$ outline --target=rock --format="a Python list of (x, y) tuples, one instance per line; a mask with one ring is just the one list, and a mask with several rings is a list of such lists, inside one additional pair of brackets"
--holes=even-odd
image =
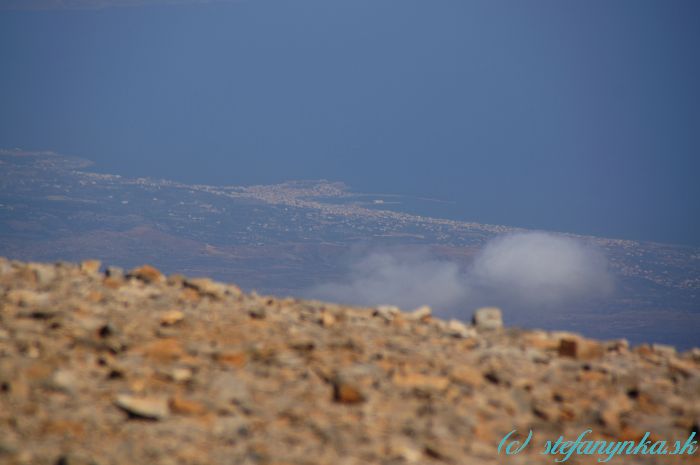
[(54, 266), (50, 265), (35, 263), (30, 265), (34, 271), (36, 275), (37, 282), (41, 287), (45, 287), (51, 284), (57, 277), (57, 273)]
[(116, 398), (115, 404), (132, 416), (146, 419), (159, 420), (166, 418), (169, 414), (169, 406), (168, 402), (165, 398), (149, 397), (137, 397), (129, 395), (121, 395)]
[(475, 311), (473, 318), (473, 323), (477, 330), (498, 330), (502, 328), (503, 324), (501, 310), (495, 307), (483, 307)]
[(417, 308), (411, 312), (405, 315), (407, 319), (416, 320), (425, 320), (431, 317), (432, 313), (432, 309), (426, 305), (424, 305)]
[(114, 266), (108, 266), (105, 271), (105, 276), (111, 278), (118, 280), (122, 280), (124, 278), (125, 274), (123, 268)]
[(144, 265), (130, 271), (127, 275), (127, 277), (137, 279), (147, 283), (151, 283), (159, 281), (164, 280), (164, 278), (160, 271), (154, 267), (149, 265)]
[(210, 382), (210, 398), (217, 408), (226, 413), (233, 411), (234, 405), (239, 405), (246, 408), (251, 402), (251, 395), (247, 385), (241, 378), (227, 372), (223, 372), (215, 376)]
[(628, 411), (631, 407), (631, 403), (627, 395), (617, 395), (615, 397), (605, 400), (600, 407), (598, 414), (599, 416), (599, 420), (607, 427), (610, 432), (619, 433), (621, 427), (620, 420), (622, 414)]
[(323, 312), (320, 317), (319, 322), (323, 327), (329, 327), (334, 326), (337, 320), (334, 315), (328, 312)]
[(682, 375), (686, 377), (690, 377), (696, 372), (698, 368), (696, 364), (682, 359), (672, 358), (668, 363), (669, 369), (674, 372), (680, 373)]
[(49, 294), (42, 292), (38, 292), (27, 289), (12, 289), (7, 293), (6, 298), (8, 302), (21, 307), (46, 307), (49, 302)]
[(343, 367), (332, 375), (331, 380), (333, 387), (333, 400), (337, 402), (349, 404), (361, 403), (367, 400), (368, 394), (384, 373), (374, 365), (370, 364), (355, 364)]
[(419, 463), (423, 457), (423, 453), (420, 447), (405, 437), (393, 437), (390, 439), (389, 452), (390, 455), (408, 463)]
[(145, 356), (152, 359), (163, 362), (168, 361), (175, 360), (183, 356), (185, 352), (180, 342), (174, 338), (169, 338), (165, 339), (159, 339), (152, 342), (141, 348), (140, 351)]
[(333, 401), (346, 404), (357, 404), (365, 401), (365, 396), (358, 387), (349, 381), (341, 378), (334, 380), (333, 387)]
[(468, 366), (459, 366), (451, 370), (450, 377), (454, 382), (477, 388), (481, 386), (484, 382), (484, 377), (482, 373), (479, 369)]
[(395, 306), (391, 305), (381, 305), (376, 307), (372, 315), (382, 318), (387, 321), (393, 320), (397, 315), (402, 314), (399, 308)]
[(193, 373), (191, 369), (187, 368), (174, 368), (169, 374), (169, 376), (173, 381), (178, 382), (186, 382), (192, 379)]
[(696, 347), (693, 347), (688, 353), (690, 358), (697, 362), (700, 362), (700, 348)]
[(676, 355), (676, 351), (675, 347), (669, 345), (656, 343), (652, 345), (652, 351), (657, 354), (661, 355), (667, 358), (672, 357)]
[(99, 271), (102, 263), (98, 260), (86, 260), (80, 263), (80, 268), (83, 272), (93, 274), (97, 274)]
[(219, 283), (207, 278), (195, 278), (193, 279), (186, 279), (184, 285), (189, 288), (196, 290), (202, 297), (207, 297), (215, 299), (221, 299), (227, 295), (239, 295), (240, 291), (238, 288)]
[(88, 455), (78, 452), (71, 452), (60, 455), (55, 461), (54, 465), (101, 465), (102, 462), (97, 461)]
[(563, 357), (570, 357), (581, 360), (590, 360), (599, 358), (604, 354), (605, 350), (604, 346), (601, 343), (585, 339), (580, 337), (574, 338), (562, 338), (559, 345), (558, 354)]
[(446, 332), (451, 336), (459, 338), (470, 338), (476, 336), (476, 332), (473, 327), (469, 327), (463, 323), (457, 320), (452, 319), (448, 323), (446, 327)]
[(228, 351), (226, 352), (221, 352), (216, 356), (216, 360), (220, 363), (231, 366), (236, 367), (242, 367), (246, 364), (247, 360), (247, 356), (244, 352), (238, 351)]
[(201, 415), (206, 413), (207, 409), (202, 403), (185, 399), (177, 396), (170, 399), (169, 405), (170, 409), (173, 413), (185, 415)]
[(50, 384), (52, 388), (69, 393), (74, 393), (77, 388), (79, 380), (75, 373), (75, 372), (65, 369), (58, 369), (53, 375)]
[(187, 278), (184, 275), (177, 273), (169, 275), (168, 275), (166, 279), (166, 283), (170, 286), (172, 286), (178, 288), (185, 286), (185, 282)]
[(560, 343), (559, 339), (550, 336), (547, 332), (543, 331), (535, 330), (523, 336), (523, 341), (526, 347), (546, 351), (557, 351), (559, 347)]
[[(423, 310), (407, 315), (395, 307), (363, 308), (237, 293), (234, 286), (173, 276), (166, 279), (105, 277), (101, 279), (73, 264), (28, 264), (0, 259), (0, 464), (55, 464), (57, 460), (72, 461), (77, 454), (99, 464), (144, 463), (158, 465), (225, 463), (270, 464), (460, 463), (498, 463), (497, 444), (508, 431), (532, 429), (538, 437), (572, 440), (589, 427), (606, 439), (640, 439), (646, 430), (661, 438), (684, 438), (699, 425), (700, 350), (677, 354), (669, 348), (647, 345), (628, 350), (626, 343), (590, 340), (576, 333), (519, 329), (494, 331), (502, 322), (478, 311), (478, 328), (457, 320), (445, 321)], [(539, 448), (531, 447), (509, 461), (521, 465), (540, 461)], [(637, 456), (635, 463), (652, 465), (658, 458)], [(265, 318), (251, 317), (250, 309), (264, 308)], [(124, 421), (129, 416), (152, 421)]]
[(561, 356), (576, 358), (577, 354), (578, 344), (576, 340), (572, 339), (562, 339), (559, 341), (558, 354)]
[(604, 345), (606, 351), (621, 352), (626, 352), (629, 348), (629, 342), (625, 339), (616, 339), (618, 340), (608, 341)]
[(393, 383), (400, 388), (413, 389), (423, 392), (439, 391), (438, 392), (445, 390), (449, 386), (450, 382), (449, 378), (442, 376), (426, 375), (419, 373), (409, 372), (411, 373), (396, 373), (393, 378)]
[(261, 306), (254, 306), (253, 308), (249, 309), (248, 313), (251, 318), (256, 319), (263, 319), (266, 317), (267, 313), (265, 308)]
[(165, 312), (160, 315), (160, 324), (164, 326), (169, 326), (174, 325), (179, 322), (183, 320), (185, 316), (184, 313), (178, 310), (172, 310)]

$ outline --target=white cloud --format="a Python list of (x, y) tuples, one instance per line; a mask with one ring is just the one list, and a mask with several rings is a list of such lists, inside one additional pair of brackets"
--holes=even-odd
[(605, 296), (613, 290), (613, 280), (609, 272), (606, 258), (600, 251), (578, 240), (563, 236), (539, 232), (532, 232), (502, 236), (490, 241), (478, 255), (468, 273), (469, 285), (484, 297), (491, 297), (498, 300), (516, 303), (530, 307), (535, 306), (548, 307), (586, 298)]
[(352, 251), (345, 275), (341, 278), (313, 287), (304, 294), (309, 297), (358, 305), (395, 304), (407, 310), (426, 303), (435, 309), (468, 318), (475, 307), (486, 305), (500, 305), (507, 311), (541, 316), (540, 311), (565, 310), (565, 306), (600, 298), (610, 294), (613, 289), (613, 279), (609, 271), (606, 258), (599, 250), (579, 240), (559, 235), (537, 232), (502, 235), (487, 243), (470, 264), (460, 265), (456, 262), (438, 259), (426, 249), (418, 251), (395, 248)]
[(382, 251), (376, 250), (360, 255), (352, 255), (346, 276), (342, 280), (321, 284), (309, 290), (306, 295), (316, 298), (358, 305), (368, 305), (391, 304), (406, 308), (427, 304), (437, 307), (447, 307), (465, 298), (465, 291), (463, 277), (457, 264), (432, 257), (427, 251), (410, 251), (398, 249), (387, 249)]

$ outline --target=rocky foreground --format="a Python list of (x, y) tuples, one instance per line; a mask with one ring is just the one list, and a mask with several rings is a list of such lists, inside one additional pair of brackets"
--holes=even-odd
[[(393, 307), (353, 308), (325, 303), (245, 294), (236, 287), (202, 279), (167, 276), (148, 266), (126, 273), (114, 267), (100, 273), (100, 262), (90, 261), (78, 265), (24, 263), (0, 259), (0, 464), (86, 465), (91, 464), (250, 464), (289, 465), (554, 463), (555, 456), (541, 454), (545, 440), (574, 439), (590, 428), (589, 440), (640, 440), (650, 431), (652, 440), (685, 441), (700, 425), (700, 348), (679, 355), (671, 346), (630, 346), (624, 341), (595, 342), (571, 333), (530, 331), (502, 327), (500, 312), (489, 308), (476, 313), (473, 325), (434, 318), (427, 307), (405, 313)], [(681, 456), (634, 455), (613, 457), (609, 463), (700, 463), (700, 453)], [(515, 456), (498, 455), (500, 438), (517, 428), (520, 440), (533, 430), (533, 444)], [(597, 463), (599, 456), (573, 456), (567, 463)]]

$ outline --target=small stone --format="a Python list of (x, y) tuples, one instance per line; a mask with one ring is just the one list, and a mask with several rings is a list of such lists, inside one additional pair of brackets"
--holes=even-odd
[(227, 413), (234, 411), (234, 405), (245, 407), (253, 405), (252, 396), (245, 381), (232, 373), (228, 372), (223, 372), (210, 381), (210, 389), (211, 394), (210, 399), (219, 411)]
[(484, 308), (477, 309), (473, 317), (473, 323), (478, 330), (498, 330), (502, 328), (503, 324), (501, 310), (495, 307), (482, 307)]
[(700, 376), (700, 368), (695, 364), (691, 362), (680, 359), (674, 358), (668, 361), (668, 365), (670, 370), (677, 372), (684, 376), (689, 377), (695, 374)]
[(640, 344), (633, 349), (633, 352), (639, 355), (644, 357), (648, 357), (652, 355), (654, 353), (650, 345), (648, 344)]
[(577, 351), (577, 344), (576, 340), (570, 339), (561, 339), (559, 343), (558, 352), (559, 355), (565, 357), (570, 357), (575, 358)]
[(334, 381), (333, 386), (333, 400), (340, 403), (349, 404), (357, 404), (365, 401), (365, 397), (357, 385), (341, 378)]
[(383, 373), (375, 364), (353, 364), (355, 365), (344, 366), (330, 376), (331, 381), (333, 385), (333, 398), (337, 402), (350, 404), (364, 402), (367, 398), (367, 393), (377, 382)]
[(186, 382), (192, 379), (193, 373), (189, 368), (174, 368), (169, 375), (172, 380), (176, 382)]
[(334, 325), (336, 323), (336, 319), (334, 315), (328, 312), (323, 312), (320, 317), (319, 321), (322, 327), (329, 327)]
[(619, 339), (611, 341), (605, 342), (605, 349), (610, 352), (620, 352), (618, 353), (626, 352), (629, 348), (629, 341), (623, 338), (624, 339)]
[(180, 343), (177, 339), (170, 338), (168, 339), (158, 339), (148, 344), (142, 348), (142, 353), (149, 358), (163, 362), (177, 359), (183, 356), (185, 353)]
[(175, 273), (177, 274), (173, 274), (169, 275), (166, 279), (166, 282), (168, 285), (176, 287), (183, 287), (186, 280), (186, 278), (184, 275)]
[(390, 438), (389, 451), (392, 455), (402, 459), (408, 463), (418, 463), (423, 457), (423, 452), (418, 446), (407, 438), (398, 436)]
[(31, 265), (32, 269), (33, 269), (36, 276), (37, 281), (40, 286), (46, 286), (50, 284), (55, 280), (57, 275), (56, 270), (54, 266), (45, 264), (36, 263)]
[(5, 299), (10, 302), (21, 307), (39, 307), (47, 305), (49, 301), (49, 293), (37, 292), (26, 289), (13, 289), (6, 293)]
[(288, 346), (293, 349), (302, 352), (308, 352), (314, 350), (316, 346), (316, 342), (315, 339), (308, 335), (300, 334), (296, 334), (289, 337)]
[(59, 316), (63, 313), (56, 308), (43, 308), (27, 312), (23, 312), (19, 315), (26, 317), (42, 320), (48, 320)]
[(689, 352), (691, 357), (696, 361), (700, 362), (700, 348), (698, 347), (693, 347)]
[(50, 383), (52, 388), (65, 392), (69, 393), (73, 393), (76, 389), (78, 383), (78, 379), (76, 375), (73, 371), (62, 369), (58, 369), (53, 375)]
[(603, 345), (597, 342), (578, 337), (574, 338), (562, 338), (559, 343), (558, 354), (563, 357), (570, 357), (581, 360), (589, 360), (601, 357), (604, 353), (604, 349)]
[(663, 344), (658, 344), (656, 343), (651, 346), (654, 353), (661, 355), (668, 358), (672, 357), (676, 355), (676, 351), (675, 347), (669, 345)]
[(400, 310), (398, 307), (391, 305), (381, 305), (376, 307), (372, 315), (382, 318), (387, 321), (391, 321), (398, 315), (402, 312)]
[(152, 266), (148, 265), (144, 265), (134, 269), (129, 272), (128, 277), (135, 278), (147, 283), (155, 282), (164, 279), (162, 274), (159, 270)]
[(267, 313), (265, 308), (261, 306), (256, 306), (248, 310), (248, 312), (249, 316), (254, 319), (263, 319), (265, 318)]
[(484, 381), (484, 377), (480, 370), (469, 366), (461, 366), (452, 370), (450, 374), (450, 378), (454, 380), (455, 382), (473, 387), (478, 387), (482, 385)]
[(446, 332), (451, 336), (459, 338), (468, 338), (476, 336), (476, 332), (474, 328), (469, 327), (462, 322), (454, 319), (451, 319), (447, 324), (446, 328)]
[(89, 273), (93, 274), (98, 273), (101, 266), (101, 262), (98, 260), (86, 260), (82, 262), (81, 261), (80, 268), (84, 273)]
[(187, 415), (200, 415), (206, 413), (207, 410), (205, 406), (199, 402), (191, 400), (184, 399), (177, 396), (170, 399), (169, 405), (170, 409), (173, 413)]
[(247, 357), (244, 352), (236, 351), (232, 351), (228, 352), (223, 352), (217, 355), (216, 358), (217, 362), (222, 364), (239, 368), (245, 366), (247, 361)]
[(557, 351), (560, 343), (558, 339), (549, 336), (549, 334), (543, 331), (532, 331), (532, 332), (523, 336), (523, 341), (526, 347), (536, 349), (547, 351)]
[(114, 266), (108, 266), (105, 272), (105, 276), (111, 278), (118, 280), (120, 280), (124, 278), (124, 272), (123, 268), (118, 267)]
[(86, 455), (80, 453), (74, 452), (63, 454), (56, 459), (54, 465), (97, 465), (101, 463)]
[(234, 286), (228, 286), (224, 284), (216, 282), (208, 278), (185, 279), (184, 286), (196, 290), (200, 295), (216, 299), (223, 299), (227, 293), (235, 295), (240, 295), (240, 290)]
[(124, 410), (132, 416), (146, 419), (159, 420), (165, 418), (169, 415), (169, 406), (167, 400), (163, 398), (147, 397), (137, 397), (129, 395), (121, 395), (116, 398), (115, 404), (119, 407)]
[[(107, 322), (107, 323), (99, 325), (98, 324), (97, 333), (100, 338), (108, 338), (115, 335), (119, 334), (119, 330), (111, 323)], [(92, 321), (85, 322), (85, 326), (89, 327), (90, 324), (92, 324)]]
[(162, 313), (160, 316), (160, 324), (164, 326), (169, 326), (174, 325), (179, 322), (183, 320), (185, 316), (183, 312), (176, 310), (172, 310)]
[(410, 373), (404, 374), (400, 373), (396, 373), (393, 378), (393, 381), (396, 386), (403, 388), (414, 389), (425, 392), (436, 391), (444, 391), (449, 385), (450, 381), (447, 377), (430, 375), (426, 375), (419, 373)]
[(603, 404), (602, 404), (598, 413), (599, 419), (610, 431), (615, 433), (619, 432), (621, 426), (620, 422), (621, 414), (627, 411), (631, 408), (631, 403), (627, 395), (619, 395), (606, 400)]
[(432, 313), (432, 309), (427, 305), (423, 305), (414, 310), (406, 315), (407, 319), (418, 320), (425, 320), (431, 317)]

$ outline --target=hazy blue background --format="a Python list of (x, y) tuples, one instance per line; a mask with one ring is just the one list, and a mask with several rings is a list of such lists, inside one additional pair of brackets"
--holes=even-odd
[[(423, 195), (456, 201), (443, 213), (459, 219), (609, 236), (700, 245), (700, 1), (562, 1), (266, 0), (90, 9), (45, 9), (56, 2), (33, 0), (26, 3), (38, 11), (0, 11), (0, 147), (50, 150), (95, 160), (99, 170), (133, 176), (156, 176), (191, 182), (230, 184), (270, 183), (288, 179), (321, 178), (346, 181), (356, 190)], [(18, 3), (0, 0), (0, 8)]]

